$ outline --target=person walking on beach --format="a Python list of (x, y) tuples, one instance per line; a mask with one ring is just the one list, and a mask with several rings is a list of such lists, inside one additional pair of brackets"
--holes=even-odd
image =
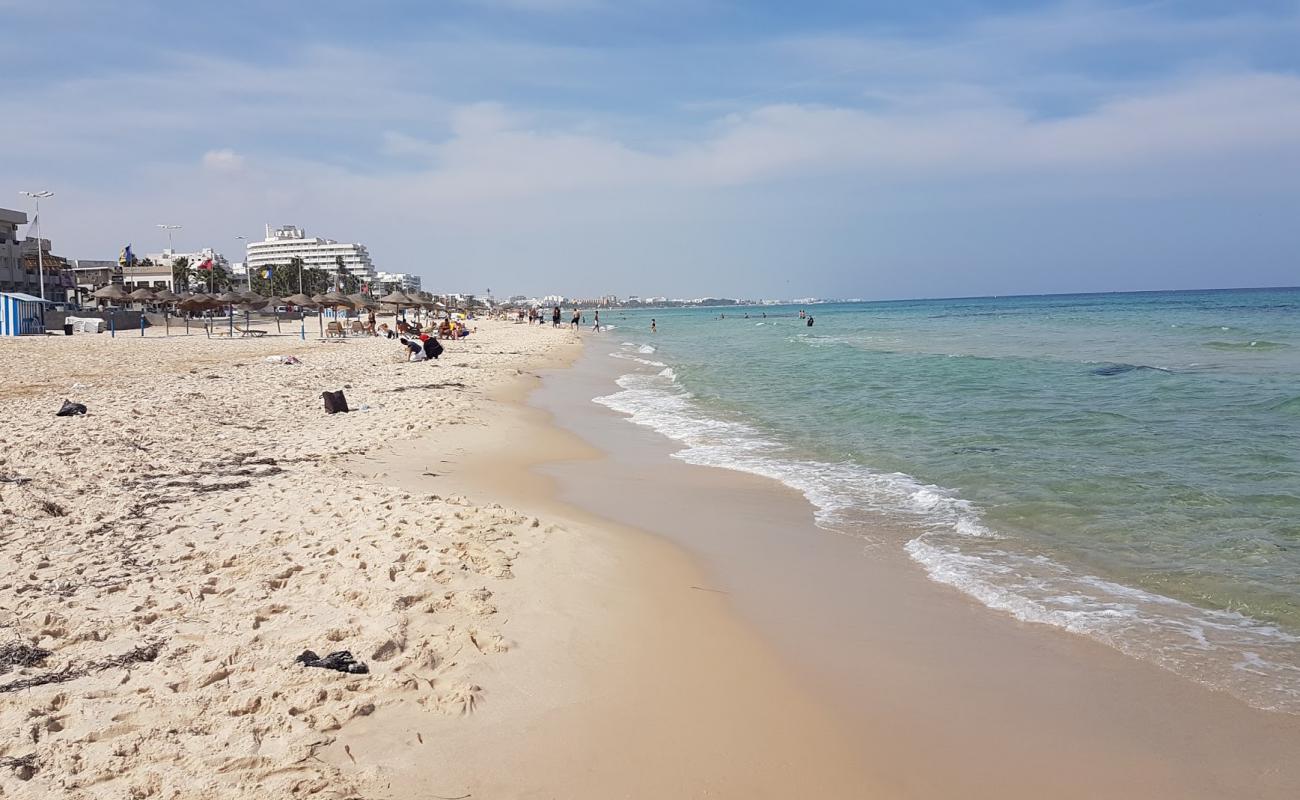
[(562, 314), (560, 306), (556, 305), (553, 309), (552, 316), (553, 327), (558, 329), (561, 325), (561, 316)]
[(599, 310), (597, 309), (594, 313), (594, 319), (593, 332), (600, 332), (600, 323)]
[(581, 317), (581, 312), (575, 307), (573, 310), (571, 321), (571, 328), (575, 331), (579, 329)]

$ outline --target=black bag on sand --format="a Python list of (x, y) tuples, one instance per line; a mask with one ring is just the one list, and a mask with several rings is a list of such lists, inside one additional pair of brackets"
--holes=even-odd
[(350, 651), (336, 651), (323, 658), (319, 657), (314, 651), (306, 650), (296, 658), (295, 662), (310, 667), (328, 669), (353, 674), (366, 674), (370, 671), (365, 663), (357, 661)]
[(345, 413), (349, 411), (346, 399), (342, 390), (331, 392), (322, 392), (323, 403), (326, 414)]
[(65, 399), (60, 409), (56, 412), (56, 416), (62, 416), (85, 415), (87, 412), (87, 407), (83, 404), (70, 401)]
[(437, 359), (443, 353), (444, 349), (442, 345), (433, 337), (432, 336), (423, 342), (423, 348), (427, 359)]

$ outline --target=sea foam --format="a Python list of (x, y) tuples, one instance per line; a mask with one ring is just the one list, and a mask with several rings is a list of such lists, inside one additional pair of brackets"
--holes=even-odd
[(894, 524), (913, 531), (903, 547), (932, 580), (957, 588), (985, 605), (1026, 622), (1046, 624), (1089, 637), (1207, 685), (1226, 690), (1259, 708), (1300, 713), (1300, 670), (1291, 665), (1300, 660), (1300, 638), (1241, 614), (1201, 609), (1184, 602), (1074, 571), (1046, 556), (1022, 551), (987, 527), (979, 509), (952, 489), (928, 484), (904, 473), (876, 471), (854, 462), (833, 463), (803, 458), (747, 422), (707, 414), (666, 364), (616, 352), (613, 356), (662, 370), (624, 374), (616, 380), (619, 391), (593, 401), (627, 415), (631, 422), (654, 430), (685, 446), (672, 456), (692, 464), (736, 470), (777, 480), (802, 493), (813, 506), (816, 525), (836, 532), (860, 536), (880, 544), (866, 515), (886, 515)]

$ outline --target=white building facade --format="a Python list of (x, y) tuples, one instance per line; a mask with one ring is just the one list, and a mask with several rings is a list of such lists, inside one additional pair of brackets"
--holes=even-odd
[(420, 276), (408, 273), (396, 273), (380, 271), (375, 274), (374, 282), (377, 286), (384, 287), (391, 285), (404, 291), (421, 291), (422, 283)]
[(192, 286), (177, 286), (173, 278), (172, 269), (176, 261), (182, 258), (187, 260), (191, 273), (191, 283), (196, 287), (207, 286), (207, 273), (199, 270), (200, 265), (209, 260), (217, 267), (228, 270), (230, 266), (225, 256), (211, 248), (204, 248), (194, 252), (178, 252), (167, 248), (159, 253), (148, 253), (135, 265), (129, 265), (122, 268), (123, 287), (128, 291), (137, 288), (167, 289), (177, 292), (189, 290)]
[(294, 257), (301, 259), (304, 267), (322, 269), (332, 273), (337, 270), (338, 259), (342, 259), (344, 269), (364, 283), (373, 283), (376, 278), (376, 272), (366, 247), (358, 243), (341, 243), (333, 240), (306, 236), (303, 229), (290, 225), (283, 226), (273, 231), (268, 224), (265, 239), (260, 242), (247, 242), (246, 269), (255, 273), (268, 267), (288, 266)]

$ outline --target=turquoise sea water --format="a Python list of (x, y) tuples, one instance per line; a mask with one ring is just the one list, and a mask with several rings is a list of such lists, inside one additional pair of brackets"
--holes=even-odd
[[(913, 301), (809, 306), (816, 325), (807, 328), (795, 307), (701, 309), (608, 314), (604, 320), (617, 326), (600, 340), (628, 369), (603, 403), (682, 443), (678, 458), (774, 477), (804, 492), (816, 509), (819, 525), (887, 547), (902, 547), (932, 579), (956, 587), (996, 610), (1090, 636), (1265, 708), (1300, 713), (1300, 288)], [(881, 538), (881, 514), (890, 518), (906, 535)]]

